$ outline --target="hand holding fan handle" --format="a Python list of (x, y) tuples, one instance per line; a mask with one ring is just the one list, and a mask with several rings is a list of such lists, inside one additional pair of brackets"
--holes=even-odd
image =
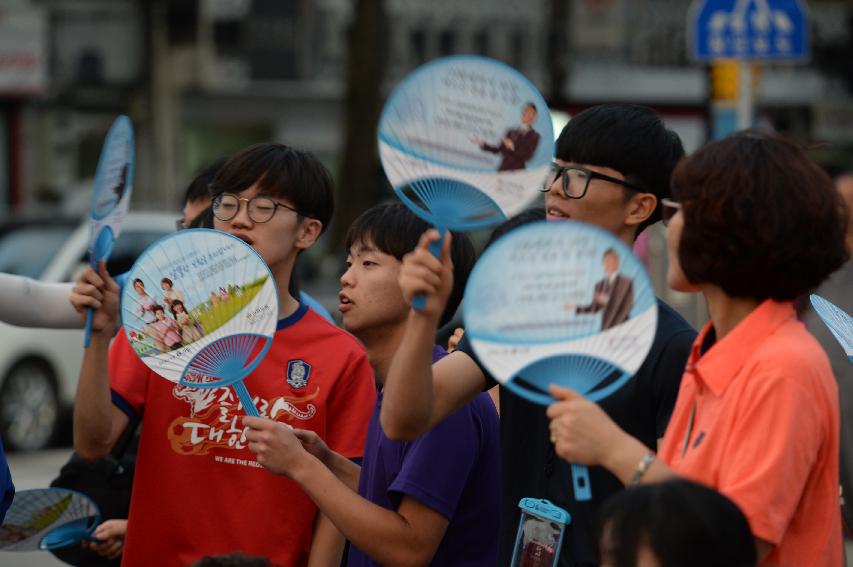
[[(447, 230), (441, 227), (436, 227), (439, 233), (439, 238), (430, 242), (428, 248), (433, 257), (439, 260), (441, 259), (441, 252), (447, 232)], [(427, 299), (427, 295), (421, 293), (414, 296), (411, 303), (412, 307), (419, 312), (424, 310)]]

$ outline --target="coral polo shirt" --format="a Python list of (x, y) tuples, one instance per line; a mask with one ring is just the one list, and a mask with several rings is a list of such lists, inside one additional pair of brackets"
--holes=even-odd
[(766, 300), (721, 340), (714, 342), (714, 330), (709, 323), (695, 340), (675, 407), (658, 456), (681, 476), (713, 487), (732, 499), (747, 516), (753, 535), (775, 546), (760, 565), (809, 566), (842, 566), (842, 551), (838, 476), (839, 448), (839, 416), (837, 388), (826, 354), (797, 318), (792, 303)]

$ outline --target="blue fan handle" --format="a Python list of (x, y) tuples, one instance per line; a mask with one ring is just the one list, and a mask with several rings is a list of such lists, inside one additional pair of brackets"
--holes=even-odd
[[(88, 308), (86, 318), (84, 340), (84, 348), (88, 348), (90, 346), (94, 311), (92, 308)], [(94, 252), (90, 252), (89, 263), (96, 272), (98, 271), (98, 260)]]
[(253, 417), (260, 417), (260, 415), (251, 396), (242, 380), (237, 380), (232, 386), (246, 414)]
[[(446, 234), (446, 230), (442, 228), (436, 227), (439, 232), (439, 239), (431, 242), (428, 249), (435, 258), (440, 259), (441, 257), (441, 252)], [(411, 304), (414, 309), (422, 312), (426, 304), (427, 298), (426, 294), (417, 294), (413, 299)]]
[(587, 501), (591, 499), (591, 490), (589, 476), (589, 472), (587, 466), (583, 465), (572, 464), (571, 466), (573, 487), (576, 501)]

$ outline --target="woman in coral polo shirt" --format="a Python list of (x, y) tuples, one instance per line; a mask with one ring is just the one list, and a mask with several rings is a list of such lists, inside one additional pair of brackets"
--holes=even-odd
[(678, 399), (657, 455), (618, 428), (599, 407), (569, 390), (552, 388), (559, 401), (549, 408), (552, 439), (559, 455), (570, 462), (605, 466), (627, 485), (657, 481), (677, 475), (714, 487), (737, 503), (748, 519), (762, 565), (811, 566), (841, 566), (842, 554), (838, 477), (839, 416), (837, 388), (825, 353), (796, 317), (792, 300), (814, 288), (845, 261), (846, 209), (827, 174), (799, 147), (775, 135), (749, 131), (709, 144), (681, 162), (672, 177), (675, 202), (665, 202), (664, 219), (668, 218), (669, 286), (680, 291), (702, 291), (712, 318), (696, 339), (680, 387)]

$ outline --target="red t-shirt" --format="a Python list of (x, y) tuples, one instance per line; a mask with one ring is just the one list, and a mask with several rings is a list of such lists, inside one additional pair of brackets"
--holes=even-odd
[[(114, 401), (122, 409), (144, 415), (137, 460), (123, 566), (186, 566), (206, 555), (217, 555), (238, 551), (270, 558), (275, 565), (298, 566), (307, 564), (316, 506), (294, 482), (264, 470), (256, 461), (245, 440), (241, 420), (245, 414), (231, 388), (195, 389), (172, 383), (151, 372), (130, 348), (124, 332), (120, 332), (110, 350), (109, 372)], [(374, 377), (365, 352), (355, 339), (303, 305), (294, 315), (280, 321), (271, 349), (245, 383), (261, 414), (296, 427), (315, 431), (334, 451), (351, 458), (362, 457), (371, 412), (375, 403)]]
[(711, 330), (710, 323), (698, 336), (687, 365), (675, 407), (658, 456), (680, 475), (715, 488), (732, 499), (747, 516), (753, 535), (775, 546), (760, 565), (841, 567), (842, 551), (838, 476), (839, 458), (839, 416), (837, 387), (824, 351), (796, 318), (792, 304), (767, 300), (706, 352), (701, 349)]

